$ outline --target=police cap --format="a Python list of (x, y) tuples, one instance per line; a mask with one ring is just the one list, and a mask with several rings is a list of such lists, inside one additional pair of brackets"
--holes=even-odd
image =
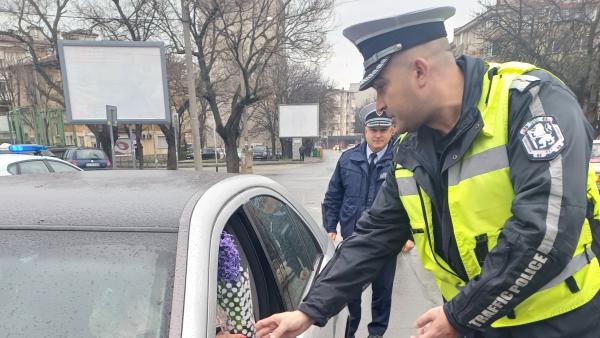
[(389, 117), (385, 111), (377, 112), (375, 103), (370, 103), (361, 109), (358, 116), (362, 117), (365, 125), (365, 127), (372, 128), (387, 128), (391, 127), (392, 123), (392, 119)]
[(369, 88), (394, 54), (431, 41), (447, 36), (444, 24), (445, 20), (454, 15), (455, 11), (454, 7), (448, 6), (421, 10), (392, 17), (365, 22), (348, 27), (343, 32), (344, 36), (350, 40), (358, 49), (363, 56), (365, 73), (358, 89), (362, 90)]

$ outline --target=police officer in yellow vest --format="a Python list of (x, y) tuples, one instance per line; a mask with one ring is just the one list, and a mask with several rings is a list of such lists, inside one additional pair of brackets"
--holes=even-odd
[(589, 167), (593, 131), (583, 114), (574, 95), (565, 84), (551, 74), (530, 64), (514, 62), (496, 64), (465, 56), (454, 59), (448, 47), (444, 23), (456, 11), (451, 7), (442, 7), (359, 24), (346, 29), (344, 33), (357, 47), (365, 59), (365, 76), (360, 88), (374, 87), (377, 92), (378, 109), (390, 112), (403, 122), (407, 132), (399, 143), (393, 172), (383, 185), (372, 207), (358, 222), (355, 235), (344, 241), (332, 260), (349, 262), (353, 264), (327, 264), (297, 311), (275, 315), (257, 323), (258, 337), (284, 338), (295, 337), (312, 325), (322, 325), (343, 308), (347, 300), (373, 278), (389, 258), (397, 255), (412, 231), (422, 264), (434, 275), (445, 303), (416, 319), (415, 337), (600, 338), (600, 266), (596, 257), (600, 252), (600, 195)]

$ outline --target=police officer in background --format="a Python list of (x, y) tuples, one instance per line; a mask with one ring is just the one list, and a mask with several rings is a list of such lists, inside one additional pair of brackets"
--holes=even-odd
[(377, 92), (377, 109), (387, 111), (398, 117), (410, 133), (401, 139), (395, 161), (397, 165), (387, 177), (372, 207), (358, 220), (357, 231), (337, 251), (332, 262), (346, 261), (354, 264), (328, 266), (321, 273), (297, 311), (275, 315), (257, 323), (258, 338), (270, 333), (272, 338), (295, 337), (313, 324), (321, 325), (343, 308), (347, 300), (377, 275), (388, 260), (396, 255), (412, 231), (422, 263), (434, 276), (445, 301), (444, 305), (430, 310), (417, 319), (415, 337), (430, 338), (478, 337), (543, 338), (597, 338), (600, 333), (600, 266), (596, 257), (600, 252), (600, 194), (595, 184), (596, 176), (589, 169), (593, 132), (574, 95), (565, 84), (548, 72), (526, 63), (514, 62), (497, 64), (466, 56), (455, 59), (449, 49), (443, 22), (456, 12), (453, 7), (441, 7), (359, 24), (345, 30), (344, 35), (354, 42), (364, 57), (366, 71), (361, 88), (373, 87)]
[[(390, 141), (392, 136), (392, 120), (384, 113), (377, 113), (374, 102), (362, 108), (358, 115), (364, 122), (364, 141), (358, 146), (343, 153), (338, 161), (336, 168), (332, 176), (322, 205), (323, 223), (332, 240), (337, 237), (337, 225), (340, 224), (342, 238), (346, 239), (354, 233), (356, 223), (361, 214), (371, 206), (380, 187), (386, 176), (390, 171), (392, 161), (393, 147)], [(396, 264), (396, 256), (386, 261), (378, 276), (372, 281), (372, 302), (371, 306), (372, 320), (368, 327), (370, 338), (382, 337), (387, 329), (390, 315), (391, 301)], [(348, 304), (350, 314), (349, 337), (353, 337), (358, 328), (361, 318), (361, 294), (359, 290)]]

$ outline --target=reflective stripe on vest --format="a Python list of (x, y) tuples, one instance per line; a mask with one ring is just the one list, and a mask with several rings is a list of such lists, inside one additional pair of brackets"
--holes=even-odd
[[(453, 226), (454, 235), (462, 262), (469, 279), (475, 278), (481, 271), (479, 253), (493, 250), (506, 221), (512, 217), (511, 207), (514, 196), (511, 180), (507, 149), (508, 139), (508, 105), (510, 89), (524, 90), (536, 78), (523, 74), (537, 68), (527, 64), (511, 62), (506, 64), (489, 66), (498, 70), (491, 81), (486, 73), (483, 80), (483, 91), (478, 106), (484, 122), (482, 130), (462, 159), (448, 169), (448, 207)], [(585, 220), (577, 247), (572, 260), (562, 272), (540, 290), (514, 308), (515, 319), (504, 317), (492, 323), (494, 327), (516, 326), (542, 320), (568, 312), (588, 302), (600, 289), (600, 268), (598, 260), (591, 251), (592, 234), (589, 221)], [(418, 185), (411, 171), (396, 165), (396, 176), (400, 198), (409, 217), (418, 253), (425, 268), (432, 272), (444, 298), (448, 301), (458, 294), (465, 284), (449, 267), (448, 263), (435, 253), (430, 197)], [(550, 162), (551, 186), (544, 238), (537, 250), (545, 255), (553, 248), (558, 229), (558, 222), (562, 198), (562, 156)], [(600, 220), (600, 196), (595, 183), (595, 174), (591, 171), (588, 177), (588, 197), (594, 204), (595, 218)], [(537, 87), (533, 87), (533, 98), (530, 109), (534, 115), (544, 114), (543, 107), (536, 94)], [(572, 276), (580, 291), (572, 293), (564, 281)], [(472, 326), (478, 323), (482, 326), (489, 324), (474, 319)], [(539, 266), (537, 262), (531, 262), (533, 267)], [(487, 242), (479, 241), (483, 237)]]

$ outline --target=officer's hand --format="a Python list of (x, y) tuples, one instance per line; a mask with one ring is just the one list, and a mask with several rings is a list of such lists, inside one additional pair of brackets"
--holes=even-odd
[(428, 311), (419, 317), (416, 322), (417, 334), (416, 336), (411, 336), (411, 338), (454, 338), (457, 336), (457, 332), (447, 319), (442, 306), (438, 306)]
[(328, 233), (328, 234), (332, 241), (335, 241), (337, 234), (338, 233), (332, 232)]
[(294, 311), (292, 312), (288, 312), (276, 314), (270, 317), (257, 322), (255, 326), (257, 334), (257, 338), (294, 338), (306, 331), (314, 322), (307, 315), (300, 311)]
[(415, 245), (413, 241), (411, 240), (407, 240), (407, 241), (403, 247), (402, 251), (403, 253), (407, 253), (411, 251), (414, 247)]

